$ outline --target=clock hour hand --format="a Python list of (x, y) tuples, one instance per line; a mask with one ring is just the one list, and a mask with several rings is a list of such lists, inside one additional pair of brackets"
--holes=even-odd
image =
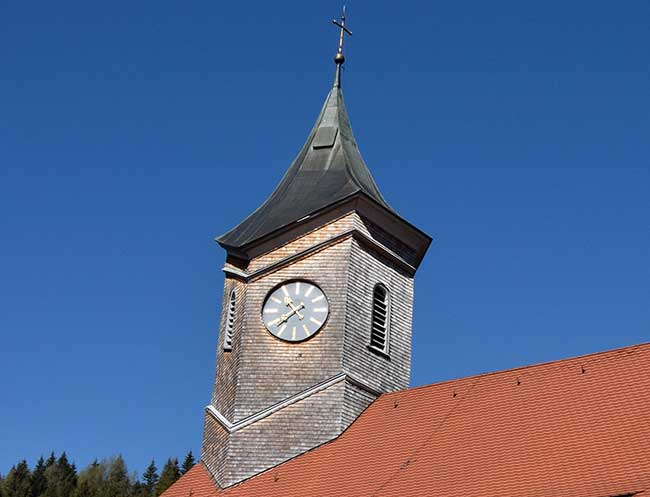
[(296, 306), (293, 305), (293, 301), (289, 297), (285, 297), (285, 304), (289, 307), (291, 308), (291, 312), (289, 313), (287, 318), (294, 314), (294, 313), (298, 316), (300, 320), (304, 320), (304, 315), (302, 315), (299, 311), (306, 306), (302, 303), (296, 307)]

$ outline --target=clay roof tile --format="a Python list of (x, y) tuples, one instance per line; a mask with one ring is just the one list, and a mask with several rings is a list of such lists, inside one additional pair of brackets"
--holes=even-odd
[[(607, 497), (628, 495), (645, 496), (642, 492), (650, 487), (650, 343), (617, 350), (414, 388), (381, 396), (338, 438), (219, 493), (228, 497), (363, 497), (424, 496), (467, 497)], [(189, 473), (175, 485), (187, 489), (192, 482), (200, 489), (209, 480), (215, 493), (193, 494), (193, 497), (215, 497), (217, 489), (207, 475)], [(163, 497), (188, 497), (175, 491)]]

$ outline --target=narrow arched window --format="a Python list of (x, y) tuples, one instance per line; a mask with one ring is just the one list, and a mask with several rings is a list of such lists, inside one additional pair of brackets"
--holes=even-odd
[(234, 289), (230, 292), (227, 313), (226, 317), (225, 330), (223, 341), (223, 346), (225, 351), (229, 351), (232, 350), (232, 343), (234, 326), (236, 306), (236, 293)]
[(370, 346), (375, 349), (384, 353), (388, 353), (390, 318), (390, 305), (389, 294), (385, 286), (379, 284), (375, 286), (373, 293)]

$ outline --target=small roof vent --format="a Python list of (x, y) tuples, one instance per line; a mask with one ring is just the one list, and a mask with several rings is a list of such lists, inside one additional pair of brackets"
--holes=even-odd
[(327, 126), (323, 126), (318, 128), (316, 132), (315, 137), (312, 143), (313, 149), (327, 148), (331, 148), (334, 144), (338, 131), (338, 127)]

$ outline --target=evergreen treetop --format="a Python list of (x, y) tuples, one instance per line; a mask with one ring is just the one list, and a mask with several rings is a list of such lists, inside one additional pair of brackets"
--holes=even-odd
[(32, 487), (32, 479), (30, 471), (26, 461), (22, 459), (16, 466), (12, 467), (3, 482), (4, 492), (8, 497), (31, 497)]
[(147, 496), (150, 497), (154, 496), (154, 491), (157, 484), (159, 480), (159, 476), (157, 472), (157, 468), (153, 459), (143, 474), (144, 486)]
[(56, 463), (56, 457), (54, 452), (52, 451), (45, 464), (46, 468), (46, 469), (52, 466)]
[(101, 497), (127, 497), (130, 495), (131, 487), (131, 482), (128, 473), (127, 467), (121, 455), (119, 455), (110, 461), (107, 471), (105, 483), (103, 490), (100, 494)]
[(44, 495), (47, 487), (46, 470), (47, 469), (46, 464), (42, 456), (38, 460), (36, 465), (32, 473), (32, 497), (40, 497)]
[(101, 464), (94, 460), (89, 466), (80, 472), (79, 472), (77, 484), (73, 497), (98, 497), (103, 491), (103, 487), (107, 471), (106, 464)]
[(154, 459), (147, 467), (139, 481), (136, 474), (129, 474), (126, 463), (121, 455), (100, 462), (96, 459), (84, 469), (78, 472), (74, 464), (70, 462), (65, 451), (58, 458), (53, 451), (46, 459), (41, 455), (32, 472), (24, 459), (11, 468), (3, 477), (0, 471), (0, 497), (158, 497), (185, 473), (194, 466), (196, 462), (191, 451), (186, 455), (181, 469), (177, 458), (169, 458), (159, 476)]
[(182, 465), (181, 469), (181, 473), (182, 475), (188, 472), (196, 463), (195, 459), (191, 450), (190, 450), (186, 456)]
[(44, 497), (70, 497), (76, 487), (77, 481), (76, 469), (74, 465), (69, 463), (66, 453), (63, 452), (56, 462), (45, 469), (46, 484), (46, 488), (44, 492)]
[(177, 457), (173, 459), (169, 458), (165, 464), (161, 473), (160, 478), (155, 490), (155, 495), (158, 496), (160, 495), (176, 481), (181, 477), (180, 470)]

